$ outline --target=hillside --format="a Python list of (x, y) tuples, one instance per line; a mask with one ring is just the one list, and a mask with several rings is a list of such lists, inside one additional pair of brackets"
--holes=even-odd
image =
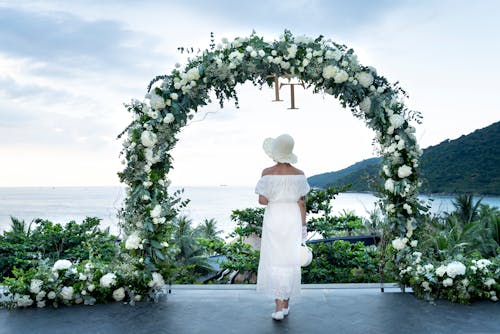
[[(472, 133), (460, 137), (454, 140), (446, 140), (439, 144), (424, 149), (421, 161), (422, 169), (423, 193), (461, 193), (470, 192), (479, 194), (500, 195), (500, 121), (487, 127), (477, 130)], [(381, 158), (371, 158), (357, 163), (339, 171), (326, 173), (312, 176), (308, 179), (310, 184), (315, 187), (335, 186), (352, 183), (351, 191), (374, 191), (376, 183), (380, 184), (378, 173)]]

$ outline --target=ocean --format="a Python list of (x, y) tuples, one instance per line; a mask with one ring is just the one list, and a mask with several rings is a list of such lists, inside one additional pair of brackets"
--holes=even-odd
[[(63, 224), (69, 221), (74, 220), (78, 222), (89, 216), (101, 218), (101, 227), (110, 227), (110, 231), (115, 234), (119, 234), (117, 212), (121, 208), (125, 193), (124, 188), (116, 187), (0, 187), (0, 231), (8, 229), (12, 216), (29, 222), (36, 218), (48, 219), (54, 222)], [(235, 223), (230, 220), (230, 215), (232, 210), (259, 206), (252, 187), (241, 187), (222, 186), (218, 187), (183, 187), (185, 191), (183, 197), (192, 200), (182, 213), (192, 219), (194, 227), (207, 218), (214, 218), (218, 223), (218, 227), (225, 235), (233, 230)], [(374, 207), (377, 199), (374, 195), (365, 193), (342, 193), (332, 203), (334, 213), (345, 211), (352, 211), (361, 216), (367, 216)], [(436, 213), (449, 211), (453, 209), (452, 201), (454, 196), (421, 196), (424, 200), (432, 199), (431, 210)], [(500, 197), (484, 197), (482, 203), (493, 206), (500, 207)], [(180, 187), (171, 187), (172, 192)]]

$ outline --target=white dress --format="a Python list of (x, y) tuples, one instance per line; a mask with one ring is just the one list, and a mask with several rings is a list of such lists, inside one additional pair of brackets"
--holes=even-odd
[(300, 247), (302, 235), (301, 213), (297, 201), (307, 194), (310, 188), (305, 175), (265, 175), (259, 181), (254, 192), (265, 197), (269, 202), (266, 208), (263, 223), (260, 257), (257, 280), (257, 292), (266, 294), (275, 299), (285, 300), (300, 293), (301, 274), (300, 259)]

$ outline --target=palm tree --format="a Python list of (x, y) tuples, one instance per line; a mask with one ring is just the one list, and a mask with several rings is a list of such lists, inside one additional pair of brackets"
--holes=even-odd
[(453, 200), (453, 204), (455, 208), (455, 212), (453, 213), (461, 222), (465, 223), (469, 223), (477, 219), (479, 207), (482, 200), (481, 197), (475, 204), (474, 199), (472, 194), (460, 194), (462, 195), (457, 195), (455, 199)]
[[(177, 245), (180, 250), (175, 259), (176, 261), (175, 265), (180, 273), (181, 272), (185, 275), (184, 279), (189, 275), (191, 281), (195, 281), (196, 278), (209, 273), (213, 271), (213, 267), (208, 263), (204, 248), (199, 244), (198, 239), (197, 231), (192, 228), (192, 220), (185, 216), (179, 216), (174, 220), (175, 226), (174, 238)], [(190, 272), (192, 270), (190, 274), (186, 274), (186, 271)]]
[(220, 240), (219, 234), (221, 234), (223, 230), (218, 230), (217, 227), (217, 222), (214, 218), (208, 219), (205, 218), (202, 224), (197, 227), (196, 230), (200, 237), (210, 240)]
[(11, 231), (12, 235), (18, 236), (29, 237), (31, 232), (31, 223), (27, 225), (25, 221), (11, 216)]

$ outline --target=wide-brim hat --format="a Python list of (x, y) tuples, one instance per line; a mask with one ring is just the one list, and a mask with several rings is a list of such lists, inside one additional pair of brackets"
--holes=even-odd
[(265, 152), (273, 161), (281, 163), (290, 163), (292, 164), (297, 162), (297, 156), (293, 153), (294, 141), (292, 137), (286, 133), (275, 138), (269, 138), (265, 139), (263, 144), (263, 148)]

